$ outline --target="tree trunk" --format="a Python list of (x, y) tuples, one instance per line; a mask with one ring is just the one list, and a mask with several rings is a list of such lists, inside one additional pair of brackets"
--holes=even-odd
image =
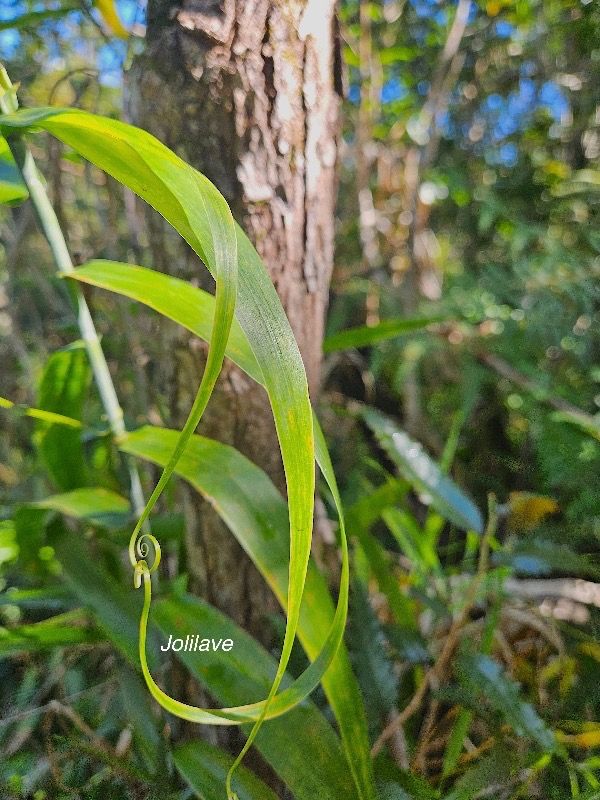
[[(334, 0), (149, 0), (146, 53), (136, 58), (128, 78), (128, 112), (132, 122), (148, 130), (212, 180), (226, 197), (236, 217), (255, 244), (273, 280), (296, 335), (305, 364), (312, 398), (318, 393), (322, 343), (333, 255), (334, 213), (340, 96), (339, 61)], [(268, 640), (265, 614), (276, 610), (276, 604), (260, 576), (214, 512), (192, 490), (184, 489), (187, 552), (192, 588), (262, 640)], [(227, 363), (199, 432), (232, 445), (265, 470), (282, 492), (285, 488), (282, 464), (266, 393), (231, 363)], [(149, 346), (152, 385), (167, 398), (168, 413), (162, 415), (170, 426), (181, 427), (198, 386), (207, 351), (204, 344), (162, 322), (154, 354)], [(211, 280), (197, 258), (154, 212), (148, 212), (146, 222), (154, 268), (210, 288)]]

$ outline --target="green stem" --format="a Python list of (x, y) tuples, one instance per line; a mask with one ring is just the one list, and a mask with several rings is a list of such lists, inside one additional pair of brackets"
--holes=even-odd
[[(22, 139), (18, 137), (8, 137), (8, 144), (27, 189), (38, 220), (60, 273), (67, 276), (75, 271), (60, 224), (41, 180), (31, 153)], [(126, 432), (123, 413), (91, 314), (81, 288), (73, 281), (68, 281), (68, 288), (77, 316), (80, 333), (87, 352), (103, 406), (113, 435), (118, 439)], [(0, 64), (0, 110), (3, 114), (14, 113), (18, 108), (16, 91), (4, 67)], [(134, 461), (128, 456), (127, 463), (130, 480), (131, 505), (137, 517), (144, 511), (145, 503), (140, 478)]]

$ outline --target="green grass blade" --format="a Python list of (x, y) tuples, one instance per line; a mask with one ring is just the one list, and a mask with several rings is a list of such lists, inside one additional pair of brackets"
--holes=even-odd
[(81, 428), (81, 421), (56, 413), (36, 408), (18, 405), (3, 397), (0, 397), (0, 408), (7, 409), (11, 409), (26, 416), (52, 424), (61, 425), (72, 428)]
[[(173, 755), (173, 759), (179, 772), (202, 800), (221, 800), (222, 794), (222, 787), (232, 763), (233, 759), (221, 750), (201, 740), (197, 740), (176, 746)], [(277, 796), (261, 781), (251, 772), (242, 767), (238, 771), (234, 787), (239, 800), (277, 800)]]
[[(204, 340), (208, 339), (215, 310), (215, 301), (211, 295), (185, 282), (142, 267), (123, 265), (117, 262), (95, 260), (77, 269), (72, 277), (86, 283), (118, 293), (142, 303), (180, 324)], [(362, 797), (372, 798), (372, 782), (368, 740), (361, 698), (344, 650), (338, 656), (323, 679), (323, 685), (336, 715), (350, 764)], [(263, 374), (245, 335), (235, 319), (226, 350), (227, 356), (260, 384), (265, 385)], [(342, 525), (343, 519), (340, 499), (326, 446), (316, 418), (313, 416), (316, 459), (330, 484)], [(308, 637), (302, 640), (311, 658), (318, 652), (318, 645), (323, 642), (325, 626), (315, 627), (312, 649)], [(192, 311), (197, 307), (202, 312), (196, 316)]]
[(431, 324), (445, 321), (444, 317), (400, 319), (385, 320), (373, 326), (366, 325), (338, 332), (327, 337), (324, 342), (323, 349), (325, 353), (353, 348), (365, 347), (391, 338), (421, 330)]
[[(222, 705), (233, 705), (246, 698), (261, 698), (269, 688), (277, 669), (277, 661), (255, 640), (232, 621), (204, 601), (189, 595), (158, 600), (154, 606), (152, 618), (166, 637), (184, 638), (189, 632), (198, 632), (202, 638), (231, 639), (234, 644), (230, 651), (180, 651), (175, 654)], [(326, 797), (330, 800), (354, 800), (357, 796), (337, 735), (312, 702), (305, 701), (283, 717), (270, 720), (260, 731), (255, 744), (298, 800)], [(282, 686), (286, 689), (293, 685), (292, 678), (286, 674)]]
[[(275, 695), (288, 663), (297, 629), (310, 552), (315, 487), (313, 421), (305, 372), (297, 345), (273, 284), (255, 249), (240, 228), (235, 226), (239, 275), (236, 315), (260, 366), (272, 408), (286, 475), (290, 529), (289, 576), (286, 631), (279, 668), (270, 691), (268, 701)], [(73, 110), (37, 109), (4, 116), (1, 121), (2, 129), (15, 135), (19, 130), (45, 129), (123, 183), (148, 202), (172, 224), (204, 261), (217, 281), (217, 302), (210, 352), (222, 356), (229, 331), (226, 321), (232, 304), (226, 300), (234, 282), (232, 277), (220, 286), (219, 253), (227, 260), (236, 247), (210, 224), (197, 196), (210, 197), (216, 205), (224, 201), (208, 181), (147, 133), (122, 123)], [(208, 366), (202, 381), (211, 390)], [(221, 224), (225, 217), (223, 210), (215, 215), (216, 223)], [(256, 734), (257, 728), (249, 736), (244, 753)], [(365, 785), (366, 796), (372, 796), (372, 789)], [(173, 457), (166, 471), (176, 463)]]
[(76, 610), (52, 617), (42, 622), (8, 628), (0, 628), (0, 658), (27, 652), (36, 652), (56, 647), (67, 647), (100, 642), (102, 638), (100, 633), (96, 627), (90, 624), (81, 611)]
[[(285, 501), (265, 474), (233, 448), (196, 435), (191, 440), (175, 472), (187, 480), (211, 502), (266, 579), (282, 606), (286, 607), (289, 536)], [(369, 748), (361, 698), (343, 644), (322, 679), (323, 686), (338, 720), (350, 768), (361, 797), (370, 797), (371, 785)], [(325, 580), (311, 561), (307, 571), (306, 591), (299, 622), (298, 635), (310, 659), (321, 658), (335, 648), (337, 638), (343, 630), (341, 609), (345, 610), (345, 594), (341, 597), (335, 617)], [(128, 435), (120, 446), (128, 453), (161, 464), (169, 451), (170, 443), (176, 432), (146, 427)], [(296, 682), (297, 691), (303, 692), (319, 678), (320, 669), (315, 669), (315, 660), (305, 675), (306, 684)], [(317, 450), (328, 474), (330, 466), (323, 451), (322, 433), (317, 429)], [(273, 713), (279, 709), (279, 703), (288, 702), (283, 692), (274, 703)]]

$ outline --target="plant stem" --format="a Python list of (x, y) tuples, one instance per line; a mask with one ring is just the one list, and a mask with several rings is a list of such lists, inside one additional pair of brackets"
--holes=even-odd
[[(42, 182), (30, 151), (21, 137), (9, 137), (7, 141), (29, 195), (39, 223), (60, 273), (67, 277), (75, 271), (61, 227)], [(74, 281), (68, 281), (68, 289), (77, 315), (79, 330), (87, 352), (103, 406), (113, 435), (117, 439), (126, 433), (123, 413), (94, 322), (81, 288)], [(0, 111), (4, 114), (17, 112), (18, 108), (16, 91), (4, 67), (0, 64)], [(127, 457), (132, 507), (137, 517), (143, 512), (145, 505), (140, 478), (135, 463), (131, 457)]]

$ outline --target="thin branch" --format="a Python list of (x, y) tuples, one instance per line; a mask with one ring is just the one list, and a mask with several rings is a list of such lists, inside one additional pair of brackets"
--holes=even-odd
[(533, 380), (524, 375), (499, 356), (489, 353), (479, 353), (478, 357), (481, 362), (495, 371), (500, 375), (531, 394), (539, 400), (570, 418), (576, 423), (580, 424), (589, 429), (594, 429), (600, 433), (600, 425), (597, 419), (592, 415), (563, 399), (552, 395)]
[(452, 623), (441, 652), (436, 662), (425, 675), (418, 690), (405, 708), (383, 731), (373, 746), (371, 753), (372, 757), (376, 756), (387, 741), (394, 735), (396, 730), (407, 722), (420, 707), (430, 686), (444, 674), (460, 638), (460, 634), (475, 601), (486, 571), (489, 552), (489, 543), (496, 531), (498, 522), (497, 506), (494, 496), (490, 494), (489, 501), (488, 523), (481, 542), (478, 570), (469, 587), (465, 603), (462, 611)]

